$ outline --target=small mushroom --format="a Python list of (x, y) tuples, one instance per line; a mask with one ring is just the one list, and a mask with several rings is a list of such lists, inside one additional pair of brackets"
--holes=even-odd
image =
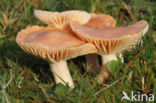
[(88, 22), (91, 17), (89, 16), (91, 15), (84, 11), (73, 10), (61, 12), (54, 12), (39, 10), (35, 10), (34, 13), (36, 17), (37, 18), (43, 22), (44, 23), (48, 24), (53, 27), (60, 29), (66, 29), (66, 28), (69, 24), (69, 22), (76, 22), (80, 24), (84, 24)]
[[(94, 44), (98, 50), (99, 52), (105, 60), (102, 60), (105, 61), (107, 60), (105, 59), (107, 58), (109, 62), (113, 57), (113, 60), (116, 56), (115, 54), (127, 49), (130, 45), (135, 45), (140, 38), (147, 32), (149, 26), (147, 22), (143, 20), (140, 21), (132, 25), (126, 26), (128, 27), (109, 27), (102, 29), (91, 28), (87, 26), (74, 23), (71, 23), (70, 25), (72, 29), (76, 34), (79, 38), (83, 40)], [(108, 78), (110, 73), (108, 69), (107, 69), (107, 62), (104, 63), (106, 63), (106, 65), (103, 65), (100, 72), (97, 76), (99, 83), (101, 83), (106, 79)]]
[(96, 53), (97, 51), (97, 50), (93, 44), (89, 43), (87, 43), (79, 39), (65, 31), (61, 30), (52, 27), (48, 27), (32, 26), (34, 27), (29, 27), (19, 32), (16, 38), (16, 41), (21, 48), (27, 52), (43, 59), (44, 59), (49, 62), (50, 66), (56, 82), (56, 84), (61, 83), (65, 85), (68, 84), (72, 89), (74, 86), (73, 81), (67, 66), (66, 60), (72, 58), (82, 55), (90, 53)]

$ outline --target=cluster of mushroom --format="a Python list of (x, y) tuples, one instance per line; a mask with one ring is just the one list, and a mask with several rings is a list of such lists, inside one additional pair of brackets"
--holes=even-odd
[[(39, 10), (35, 10), (34, 14), (38, 19), (44, 23), (50, 25), (46, 27), (36, 26), (29, 27), (19, 32), (16, 38), (16, 41), (21, 48), (25, 50), (25, 51), (43, 59), (47, 60), (49, 63), (56, 82), (56, 84), (61, 83), (69, 86), (73, 89), (74, 85), (72, 78), (68, 69), (66, 60), (82, 55), (86, 55), (86, 61), (87, 65), (94, 69), (97, 74), (97, 80), (101, 83), (109, 77), (110, 73), (107, 67), (107, 63), (112, 60), (117, 60), (116, 54), (126, 49), (131, 45), (135, 45), (140, 38), (147, 32), (148, 28), (148, 24), (146, 21), (142, 20), (132, 25), (125, 27), (115, 27), (115, 20), (111, 16), (103, 14), (90, 14), (84, 11), (73, 10), (69, 11), (59, 12), (51, 12)], [(98, 55), (101, 55), (102, 59), (102, 66), (100, 66), (98, 59)]]

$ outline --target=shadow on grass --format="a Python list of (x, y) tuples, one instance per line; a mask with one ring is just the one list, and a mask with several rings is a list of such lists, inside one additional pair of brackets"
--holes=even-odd
[[(28, 53), (27, 53), (20, 48), (15, 41), (8, 41), (6, 42), (1, 45), (0, 46), (0, 56), (2, 63), (3, 67), (7, 68), (11, 68), (13, 67), (9, 66), (9, 61), (7, 60), (10, 60), (16, 64), (20, 66), (24, 69), (29, 69), (35, 73), (39, 75), (39, 80), (40, 78), (41, 82), (47, 83), (51, 81), (50, 80), (51, 77), (53, 82), (54, 80), (54, 78), (49, 68), (50, 68), (48, 62), (39, 58), (35, 57), (35, 56)], [(79, 56), (79, 57), (71, 59), (68, 60), (68, 63), (72, 63), (74, 67), (79, 68), (79, 70), (81, 73), (82, 74), (86, 72), (85, 65), (81, 65), (84, 64), (85, 64), (85, 56)]]
[(49, 82), (49, 80), (48, 76), (52, 77), (53, 80), (52, 72), (51, 74), (49, 67), (49, 66), (47, 62), (32, 55), (25, 52), (17, 45), (15, 41), (8, 41), (6, 42), (1, 45), (0, 46), (0, 56), (2, 63), (3, 67), (8, 68), (12, 68), (9, 65), (9, 61), (7, 60), (10, 60), (16, 64), (21, 66), (24, 70), (24, 68), (31, 69), (34, 73), (39, 74), (39, 78), (41, 82), (45, 82), (45, 83)]

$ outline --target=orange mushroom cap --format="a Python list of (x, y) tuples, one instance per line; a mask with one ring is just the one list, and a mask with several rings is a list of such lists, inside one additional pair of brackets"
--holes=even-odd
[(57, 61), (64, 60), (78, 56), (90, 53), (94, 53), (97, 52), (97, 51), (94, 45), (90, 43), (85, 43), (87, 42), (82, 41), (74, 36), (64, 31), (59, 30), (55, 28), (49, 27), (44, 27), (34, 26), (25, 29), (19, 32), (16, 38), (16, 41), (20, 47), (24, 49), (26, 52), (34, 54), (36, 56), (40, 57), (49, 61)]
[(78, 23), (83, 24), (87, 23), (91, 17), (89, 16), (91, 15), (84, 11), (73, 10), (61, 12), (54, 12), (39, 10), (35, 10), (34, 13), (36, 17), (37, 18), (42, 21), (42, 22), (50, 25), (56, 28), (62, 29), (69, 25), (70, 22), (74, 22)]
[(148, 28), (149, 27), (147, 22), (143, 20), (132, 25), (125, 27), (109, 27), (102, 29), (91, 28), (87, 26), (78, 24), (72, 23), (70, 25), (72, 29), (79, 38), (88, 42), (90, 42), (94, 44), (99, 51), (100, 53), (107, 54), (118, 53), (127, 48), (128, 48), (129, 45), (132, 45), (136, 43), (140, 38), (143, 35), (147, 32)]
[(86, 26), (91, 27), (98, 29), (100, 29), (106, 27), (114, 27), (116, 23), (113, 17), (109, 15), (103, 14), (99, 14), (91, 13), (90, 16), (91, 14), (91, 18), (88, 22), (88, 23), (85, 24)]

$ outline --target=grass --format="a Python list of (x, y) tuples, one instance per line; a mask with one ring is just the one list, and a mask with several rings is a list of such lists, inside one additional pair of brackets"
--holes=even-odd
[[(50, 0), (0, 0), (0, 103), (133, 103), (133, 102), (125, 100), (121, 101), (122, 95), (122, 91), (124, 91), (130, 95), (131, 90), (132, 91), (136, 92), (151, 93), (156, 96), (156, 33), (156, 4), (155, 0)], [(123, 51), (124, 59), (125, 63), (124, 64), (119, 61), (110, 63), (114, 66), (111, 66), (112, 70), (114, 70), (117, 72), (112, 72), (112, 75), (108, 81), (101, 85), (97, 84), (95, 78), (86, 70), (85, 65), (85, 61), (84, 56), (79, 57), (72, 59), (68, 61), (68, 66), (72, 75), (76, 87), (72, 90), (60, 84), (56, 86), (53, 79), (52, 75), (49, 71), (49, 67), (48, 63), (31, 55), (26, 53), (21, 49), (18, 46), (15, 41), (15, 37), (20, 30), (25, 28), (29, 26), (38, 25), (46, 25), (39, 21), (34, 17), (33, 12), (36, 9), (40, 9), (54, 11), (61, 11), (75, 9), (88, 11), (89, 12), (104, 13), (112, 15), (117, 21), (117, 26), (122, 26), (134, 23), (139, 20), (144, 19), (148, 22), (150, 26), (147, 35), (142, 38), (143, 44), (138, 43), (135, 49), (131, 51)], [(155, 103), (153, 102), (146, 102), (149, 103)], [(141, 102), (134, 102), (139, 103)]]

